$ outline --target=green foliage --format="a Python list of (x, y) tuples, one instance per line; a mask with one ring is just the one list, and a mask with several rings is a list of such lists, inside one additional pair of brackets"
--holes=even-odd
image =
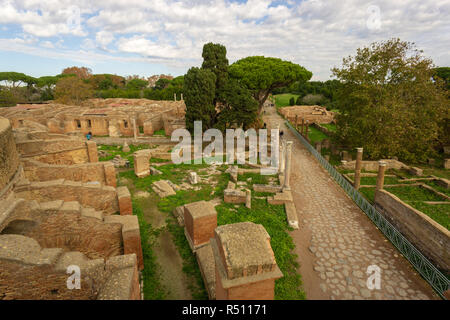
[(126, 85), (126, 88), (130, 90), (139, 90), (143, 89), (148, 86), (148, 81), (142, 79), (136, 78), (135, 78), (130, 80), (129, 80)]
[(226, 57), (226, 47), (220, 44), (208, 43), (203, 46), (202, 58), (203, 57), (202, 69), (210, 70), (215, 74), (216, 78), (215, 86), (216, 90), (216, 97), (214, 101), (214, 105), (217, 102), (219, 94), (224, 87), (227, 83), (228, 77), (228, 60)]
[(312, 73), (301, 66), (288, 61), (284, 61), (280, 59), (260, 56), (252, 56), (237, 61), (229, 67), (230, 76), (239, 80), (239, 82), (252, 92), (253, 96), (258, 102), (260, 112), (263, 105), (268, 96), (274, 89), (287, 86), (297, 81), (306, 81), (311, 78)]
[(5, 81), (9, 85), (10, 83), (12, 87), (20, 86), (19, 85), (24, 83), (28, 86), (32, 85), (32, 84), (36, 83), (36, 79), (23, 73), (13, 72), (0, 72), (0, 81)]
[(157, 80), (155, 84), (155, 89), (159, 90), (166, 89), (169, 85), (171, 82), (171, 80), (166, 78), (161, 78)]
[(439, 67), (434, 69), (434, 73), (433, 77), (436, 81), (438, 77), (439, 78), (443, 80), (445, 82), (447, 91), (448, 90), (450, 90), (450, 67)]
[(445, 131), (444, 123), (449, 123), (448, 107), (449, 103), (443, 88), (432, 81), (433, 70), (431, 60), (423, 57), (413, 44), (395, 39), (373, 44), (369, 47), (359, 48), (355, 57), (344, 58), (342, 68), (333, 68), (333, 73), (342, 83), (337, 93), (337, 101), (340, 112), (337, 117), (338, 125), (337, 135), (341, 143), (351, 148), (364, 147), (365, 155), (372, 159), (387, 158), (395, 156), (404, 161), (424, 161), (426, 157), (434, 153), (434, 148), (448, 142), (450, 136)]
[(155, 254), (153, 250), (157, 236), (158, 230), (156, 230), (149, 224), (145, 220), (142, 208), (139, 201), (133, 198), (133, 214), (138, 217), (139, 226), (144, 265), (144, 270), (142, 271), (144, 295), (144, 299), (149, 300), (161, 300), (165, 298), (166, 294), (166, 290), (162, 285), (160, 281), (160, 269), (161, 267), (157, 262)]
[(214, 103), (215, 95), (215, 90), (216, 76), (212, 71), (205, 69), (200, 69), (192, 66), (188, 71), (184, 79), (184, 89), (185, 95), (186, 113), (185, 117), (186, 121), (186, 127), (192, 134), (194, 129), (194, 121), (202, 121), (203, 131), (213, 127), (216, 120), (216, 112)]
[(421, 202), (406, 202), (410, 205), (416, 209), (424, 213), (444, 227), (448, 230), (450, 230), (450, 210), (449, 212), (450, 205), (446, 204), (436, 204), (432, 205)]
[(222, 103), (222, 107), (218, 117), (217, 123), (215, 127), (223, 131), (227, 128), (234, 126), (238, 127), (242, 126), (245, 131), (257, 120), (257, 110), (258, 106), (256, 101), (253, 98), (248, 90), (240, 85), (236, 79), (229, 79), (224, 86), (221, 91), (219, 98)]
[(74, 104), (79, 105), (83, 101), (93, 96), (93, 90), (91, 85), (85, 81), (78, 77), (66, 77), (58, 80), (54, 91), (54, 95), (57, 101), (61, 103), (68, 104)]
[(289, 101), (289, 105), (292, 106), (296, 105), (295, 104), (295, 98), (293, 97), (291, 97)]
[(18, 100), (15, 96), (11, 91), (12, 90), (4, 88), (0, 90), (0, 107), (11, 107), (16, 105), (18, 101)]

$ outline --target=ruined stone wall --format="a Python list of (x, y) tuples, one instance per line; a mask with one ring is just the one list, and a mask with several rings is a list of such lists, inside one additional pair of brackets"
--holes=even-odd
[(19, 166), (19, 158), (18, 156), (10, 122), (4, 118), (0, 118), (0, 190), (2, 190), (9, 182), (16, 172)]
[(45, 202), (57, 200), (62, 200), (67, 202), (72, 201), (76, 201), (85, 207), (91, 207), (98, 211), (103, 211), (105, 215), (113, 214), (119, 212), (119, 208), (116, 189), (109, 186), (103, 186), (85, 183), (69, 181), (61, 179), (57, 180), (42, 182), (35, 182), (21, 186), (16, 188), (16, 196), (28, 200), (35, 200), (41, 202)]
[(399, 198), (384, 190), (376, 191), (375, 198), (375, 207), (414, 245), (426, 256), (440, 268), (448, 272), (450, 271), (450, 232), (445, 228), (423, 213), (417, 210), (400, 200)]
[(67, 251), (77, 251), (81, 252), (91, 259), (106, 258), (123, 254), (122, 233), (122, 225), (115, 223), (106, 223), (94, 218), (81, 216), (80, 214), (70, 213), (56, 213), (50, 214), (42, 215), (37, 226), (28, 232), (22, 234), (34, 239), (44, 248), (61, 248)]
[[(23, 162), (25, 177), (31, 181), (48, 181), (58, 179), (64, 179), (73, 181), (90, 182), (98, 181), (101, 184), (109, 185), (110, 181), (107, 181), (105, 171), (105, 163), (90, 163), (71, 165), (51, 165), (33, 160), (26, 160)], [(115, 186), (114, 182), (111, 186)]]
[(17, 262), (0, 260), (0, 300), (14, 300), (18, 299), (35, 300), (53, 300), (57, 299), (66, 300), (90, 300), (95, 299), (95, 294), (92, 288), (87, 281), (81, 281), (81, 290), (69, 290), (67, 287), (67, 281), (68, 275), (63, 271), (55, 271), (52, 266), (46, 265), (29, 265)]

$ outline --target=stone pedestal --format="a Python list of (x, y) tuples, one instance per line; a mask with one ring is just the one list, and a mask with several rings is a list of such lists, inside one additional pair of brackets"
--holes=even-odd
[(190, 184), (194, 185), (198, 183), (198, 177), (196, 172), (189, 172), (189, 180)]
[(125, 141), (123, 145), (122, 150), (124, 152), (130, 152), (130, 148), (127, 142)]
[(193, 251), (209, 243), (214, 234), (214, 230), (217, 226), (217, 213), (212, 203), (204, 201), (200, 201), (184, 205), (184, 212), (185, 234), (190, 246)]
[(132, 215), (133, 213), (132, 206), (131, 195), (127, 187), (123, 186), (117, 188), (117, 191), (119, 206), (120, 215)]
[(270, 245), (270, 237), (262, 225), (255, 224), (251, 222), (238, 223), (220, 226), (215, 229), (214, 236), (210, 241), (213, 252), (215, 264), (216, 288), (216, 300), (270, 300), (274, 299), (274, 286), (275, 280), (283, 276), (276, 262), (273, 251)]
[(134, 153), (134, 171), (137, 177), (141, 178), (150, 175), (150, 163), (149, 163), (151, 156), (151, 154), (149, 150), (141, 150)]
[(87, 141), (86, 143), (89, 162), (98, 162), (98, 151), (96, 142), (92, 141)]
[(354, 183), (354, 187), (357, 191), (358, 190), (360, 186), (361, 170), (362, 162), (363, 148), (357, 148), (357, 152), (355, 166)]

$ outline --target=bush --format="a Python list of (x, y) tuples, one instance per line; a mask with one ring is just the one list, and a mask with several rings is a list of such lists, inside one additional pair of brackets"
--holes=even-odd
[(18, 102), (16, 97), (12, 94), (10, 90), (8, 90), (2, 89), (4, 90), (0, 90), (0, 107), (8, 107), (15, 106), (17, 103)]
[(293, 97), (291, 97), (289, 101), (290, 106), (291, 106), (295, 105), (295, 98)]

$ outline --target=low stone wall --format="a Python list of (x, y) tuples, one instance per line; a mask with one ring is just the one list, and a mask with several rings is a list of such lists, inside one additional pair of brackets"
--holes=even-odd
[[(408, 168), (410, 167), (401, 162), (397, 160), (389, 159), (381, 159), (383, 160), (379, 160), (386, 162), (386, 169), (397, 169)], [(368, 171), (378, 171), (379, 161), (362, 161), (362, 164), (361, 169)], [(343, 169), (352, 170), (356, 169), (355, 168), (356, 159), (352, 161), (349, 161), (344, 164), (341, 164), (339, 167)]]
[(312, 125), (314, 127), (320, 131), (328, 136), (332, 136), (333, 134), (333, 132), (327, 128), (320, 125), (319, 123), (313, 122)]
[(115, 188), (108, 186), (102, 186), (99, 184), (86, 183), (70, 181), (61, 179), (42, 182), (34, 182), (16, 187), (16, 196), (28, 200), (36, 200), (40, 202), (46, 202), (55, 200), (72, 201), (78, 201), (82, 206), (93, 208), (98, 211), (102, 211), (106, 215), (114, 214), (119, 211), (117, 192)]
[(25, 159), (23, 163), (25, 176), (29, 181), (46, 181), (58, 179), (64, 179), (73, 181), (90, 182), (96, 181), (103, 185), (107, 185), (116, 187), (116, 178), (114, 165), (110, 162), (90, 163), (71, 165), (53, 165), (39, 162), (32, 159)]
[(450, 272), (450, 232), (445, 228), (423, 213), (415, 209), (402, 201), (394, 195), (384, 190), (376, 191), (375, 198), (375, 207), (417, 248), (434, 263), (441, 269), (446, 272)]

